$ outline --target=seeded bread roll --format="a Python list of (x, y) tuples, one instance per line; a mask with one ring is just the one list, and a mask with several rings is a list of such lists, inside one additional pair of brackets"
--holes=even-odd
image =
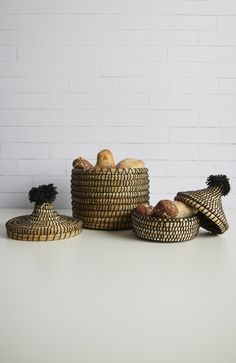
[(135, 211), (140, 214), (144, 216), (150, 216), (152, 214), (153, 208), (152, 206), (146, 203), (142, 203), (144, 204), (141, 204), (135, 208)]
[(141, 160), (131, 158), (127, 158), (125, 159), (120, 161), (116, 166), (117, 169), (123, 168), (126, 169), (142, 168), (146, 166), (145, 165), (143, 161)]
[(97, 164), (96, 162), (95, 168), (100, 169), (98, 168), (104, 169), (115, 168), (115, 164), (112, 152), (109, 150), (105, 149), (101, 151), (97, 154)]
[(74, 168), (83, 169), (91, 169), (95, 167), (90, 163), (90, 162), (85, 159), (81, 157), (80, 157), (76, 159), (75, 159), (72, 164)]

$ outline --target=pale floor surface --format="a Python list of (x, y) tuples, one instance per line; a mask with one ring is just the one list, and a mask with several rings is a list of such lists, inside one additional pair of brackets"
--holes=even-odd
[(81, 235), (62, 241), (42, 243), (24, 242), (7, 239), (4, 223), (10, 218), (23, 214), (29, 214), (30, 210), (3, 209), (0, 214), (0, 363), (182, 363), (236, 363), (236, 211), (225, 211), (231, 227), (223, 236), (212, 236), (202, 230), (197, 238), (189, 242), (169, 244), (147, 242), (136, 239), (131, 231), (111, 232), (84, 230)]

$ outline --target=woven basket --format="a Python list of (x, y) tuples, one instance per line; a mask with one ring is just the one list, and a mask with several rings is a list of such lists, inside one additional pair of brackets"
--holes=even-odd
[(71, 182), (72, 207), (73, 217), (82, 219), (84, 228), (111, 230), (131, 229), (131, 211), (138, 205), (142, 203), (148, 203), (149, 199), (149, 178), (147, 168), (131, 169), (115, 169), (97, 170), (91, 169), (87, 170), (74, 168), (72, 171)]
[(134, 211), (132, 214), (132, 227), (134, 232), (137, 237), (147, 240), (161, 242), (179, 242), (191, 240), (197, 236), (200, 226), (198, 217), (194, 216), (186, 218), (164, 218), (149, 216), (144, 216)]
[(61, 215), (56, 212), (53, 207), (51, 203), (44, 203), (41, 205), (37, 205), (36, 203), (33, 213), (29, 215), (25, 215), (13, 218), (6, 223), (7, 233), (8, 237), (19, 240), (32, 241), (51, 241), (63, 239), (67, 238), (72, 237), (81, 233), (82, 229), (82, 222), (79, 220), (65, 215)]

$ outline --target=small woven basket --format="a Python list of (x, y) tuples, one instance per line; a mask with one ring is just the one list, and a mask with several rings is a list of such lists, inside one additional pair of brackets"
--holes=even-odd
[(72, 170), (71, 183), (71, 190), (73, 218), (82, 218), (84, 228), (110, 230), (131, 229), (131, 211), (141, 203), (148, 203), (149, 199), (149, 177), (147, 168), (129, 169), (111, 169), (101, 170), (89, 169), (87, 170), (75, 168)]
[(162, 217), (144, 216), (134, 210), (132, 213), (132, 227), (134, 232), (137, 237), (147, 240), (159, 242), (179, 242), (191, 240), (197, 236), (200, 226), (198, 217), (194, 216), (185, 218), (172, 218)]

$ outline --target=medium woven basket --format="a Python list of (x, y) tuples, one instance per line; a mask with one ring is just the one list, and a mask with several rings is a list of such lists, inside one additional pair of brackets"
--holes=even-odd
[(137, 237), (147, 240), (161, 242), (179, 242), (191, 240), (197, 236), (200, 226), (198, 217), (194, 216), (186, 218), (172, 218), (162, 217), (144, 216), (134, 211), (132, 214), (132, 227), (134, 232)]
[(148, 203), (149, 199), (149, 177), (147, 168), (131, 169), (113, 169), (99, 170), (89, 169), (87, 170), (75, 168), (72, 170), (71, 183), (71, 190), (73, 218), (82, 218), (84, 228), (111, 230), (131, 229), (131, 211), (141, 203)]

